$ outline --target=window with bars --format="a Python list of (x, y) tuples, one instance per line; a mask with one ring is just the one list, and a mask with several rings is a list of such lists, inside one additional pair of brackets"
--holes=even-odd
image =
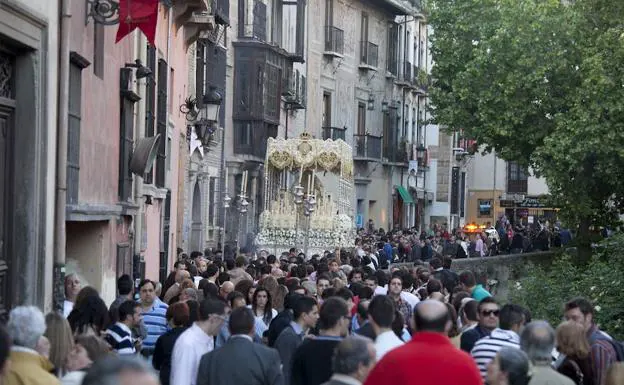
[(160, 136), (156, 161), (156, 178), (155, 183), (157, 187), (165, 187), (166, 169), (166, 153), (167, 131), (167, 102), (168, 66), (166, 61), (159, 58), (158, 65), (157, 92), (157, 131)]
[[(145, 106), (145, 130), (144, 137), (151, 137), (155, 135), (155, 114), (156, 86), (155, 79), (152, 75), (145, 78), (146, 83)], [(153, 74), (156, 73), (156, 47), (148, 45), (147, 48), (147, 55), (146, 66), (151, 70)], [(144, 184), (153, 184), (154, 169), (152, 167), (149, 172), (144, 176)]]

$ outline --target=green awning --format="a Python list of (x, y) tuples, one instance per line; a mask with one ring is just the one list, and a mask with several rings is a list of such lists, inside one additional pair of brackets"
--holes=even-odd
[(396, 188), (404, 203), (411, 204), (415, 203), (414, 202), (410, 194), (405, 187), (401, 186), (396, 186)]

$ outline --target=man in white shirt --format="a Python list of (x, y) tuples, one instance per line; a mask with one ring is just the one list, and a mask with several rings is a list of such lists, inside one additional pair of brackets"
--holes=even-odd
[(65, 288), (65, 299), (64, 304), (63, 315), (66, 319), (73, 309), (74, 303), (76, 299), (77, 295), (81, 289), (81, 282), (79, 276), (75, 273), (71, 273), (66, 276), (64, 284)]
[(214, 337), (219, 331), (225, 319), (225, 310), (226, 306), (224, 302), (216, 300), (205, 300), (200, 304), (199, 315), (199, 319), (176, 340), (172, 354), (170, 385), (196, 385), (197, 374), (200, 361), (203, 355), (214, 349)]
[(376, 354), (378, 362), (389, 351), (404, 344), (402, 340), (398, 338), (392, 329), (392, 324), (395, 317), (395, 310), (394, 301), (386, 295), (377, 295), (370, 302), (368, 310), (368, 317), (376, 336), (375, 343)]

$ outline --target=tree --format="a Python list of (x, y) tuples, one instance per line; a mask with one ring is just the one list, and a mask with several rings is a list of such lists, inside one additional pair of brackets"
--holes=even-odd
[(564, 2), (557, 0), (432, 0), (429, 21), (432, 28), (433, 83), (430, 94), (435, 122), (452, 131), (462, 130), (465, 135), (475, 140), (486, 151), (496, 150), (498, 156), (533, 168), (537, 174), (545, 176), (554, 203), (562, 209), (561, 213), (587, 235), (591, 226), (611, 224), (624, 209), (624, 180), (617, 175), (624, 165), (624, 102), (621, 95), (624, 90), (624, 29), (623, 25), (624, 3), (605, 0), (581, 0)]

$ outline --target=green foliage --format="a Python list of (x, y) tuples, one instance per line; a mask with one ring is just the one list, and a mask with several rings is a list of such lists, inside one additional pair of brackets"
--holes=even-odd
[(605, 0), (432, 0), (429, 21), (432, 27), (433, 85), (429, 90), (435, 122), (451, 131), (462, 131), (464, 136), (475, 139), (485, 151), (496, 150), (497, 155), (507, 160), (518, 161), (546, 178), (552, 198), (567, 221), (577, 224), (584, 223), (582, 230), (587, 232), (590, 225), (599, 226), (613, 224), (618, 214), (624, 212), (624, 180), (618, 173), (624, 166), (624, 102), (621, 96), (624, 88), (624, 46), (624, 2)]
[(596, 321), (601, 328), (620, 340), (624, 339), (624, 307), (620, 304), (624, 303), (624, 292), (621, 287), (624, 282), (624, 235), (620, 234), (604, 241), (590, 263), (586, 265), (579, 265), (568, 255), (559, 256), (550, 266), (544, 266), (529, 264), (524, 272), (525, 277), (510, 283), (510, 301), (525, 306), (531, 310), (534, 319), (546, 319), (555, 327), (561, 322), (563, 314), (563, 305), (569, 300), (577, 296), (582, 296), (591, 300), (596, 308)]

